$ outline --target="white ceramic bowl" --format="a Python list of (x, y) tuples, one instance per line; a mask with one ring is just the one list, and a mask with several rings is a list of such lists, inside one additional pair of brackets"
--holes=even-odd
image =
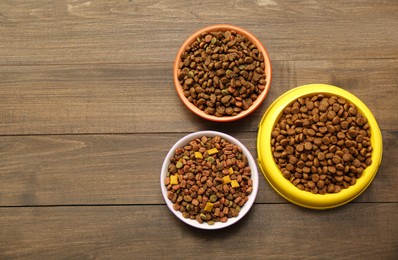
[[(252, 206), (255, 200), (257, 194), (259, 181), (258, 176), (258, 171), (256, 166), (256, 162), (246, 147), (239, 141), (235, 138), (231, 136), (224, 133), (213, 131), (200, 131), (189, 134), (178, 140), (170, 150), (164, 160), (161, 171), (160, 178), (160, 183), (162, 194), (167, 206), (171, 212), (183, 222), (189, 225), (197, 228), (211, 230), (224, 228), (233, 224), (237, 222), (245, 216), (248, 212)], [(174, 154), (176, 148), (182, 147), (186, 145), (191, 141), (202, 136), (210, 137), (219, 136), (232, 143), (239, 146), (242, 150), (243, 154), (247, 157), (249, 165), (251, 169), (251, 178), (253, 182), (253, 192), (249, 195), (249, 199), (242, 207), (238, 216), (234, 218), (228, 218), (228, 221), (223, 223), (221, 222), (217, 222), (213, 225), (209, 225), (206, 223), (201, 224), (195, 220), (183, 217), (181, 212), (173, 209), (173, 204), (167, 197), (167, 189), (164, 184), (164, 180), (167, 176), (170, 160)]]

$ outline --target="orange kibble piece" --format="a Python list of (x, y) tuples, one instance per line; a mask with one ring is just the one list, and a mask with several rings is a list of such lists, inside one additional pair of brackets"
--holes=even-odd
[(240, 186), (237, 180), (232, 180), (231, 183), (232, 188), (236, 188), (240, 187)]

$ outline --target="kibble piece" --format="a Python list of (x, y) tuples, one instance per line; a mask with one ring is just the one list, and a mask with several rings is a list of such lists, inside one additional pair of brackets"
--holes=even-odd
[(296, 147), (296, 150), (300, 152), (302, 152), (304, 150), (304, 146), (302, 144), (298, 144)]
[(312, 149), (312, 143), (310, 142), (306, 142), (304, 146), (306, 148), (304, 149), (308, 151)]

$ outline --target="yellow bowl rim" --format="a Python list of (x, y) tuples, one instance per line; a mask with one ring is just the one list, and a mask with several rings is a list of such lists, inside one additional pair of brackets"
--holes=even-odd
[[(376, 174), (382, 158), (382, 135), (375, 118), (367, 106), (358, 98), (349, 92), (339, 87), (323, 84), (310, 84), (294, 88), (284, 93), (271, 104), (262, 118), (259, 127), (257, 141), (258, 164), (266, 179), (276, 192), (289, 201), (300, 206), (313, 209), (325, 209), (337, 207), (347, 203), (351, 201), (357, 197), (369, 186)], [(271, 151), (271, 133), (284, 108), (292, 102), (300, 97), (310, 96), (321, 93), (330, 96), (334, 95), (345, 99), (354, 104), (361, 113), (367, 118), (370, 128), (371, 136), (370, 140), (373, 148), (372, 157), (372, 164), (365, 169), (361, 177), (357, 179), (356, 184), (346, 189), (342, 189), (340, 193), (327, 194), (323, 195), (319, 194), (313, 194), (309, 192), (300, 190), (293, 185), (289, 180), (285, 179), (274, 161)]]

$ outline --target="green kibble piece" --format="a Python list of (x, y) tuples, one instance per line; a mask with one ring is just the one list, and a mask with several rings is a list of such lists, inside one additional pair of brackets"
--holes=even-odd
[(213, 195), (210, 196), (210, 201), (214, 203), (215, 202), (217, 201), (217, 196), (213, 194)]
[(221, 92), (223, 96), (229, 95), (229, 93), (227, 89), (223, 89)]
[(204, 213), (200, 213), (200, 215), (201, 219), (206, 220), (206, 215)]
[(211, 220), (207, 221), (207, 224), (210, 225), (214, 225), (215, 223), (215, 221)]
[(196, 40), (198, 41), (196, 42), (199, 42), (200, 44), (201, 40), (198, 36)]
[(242, 209), (240, 208), (242, 207), (238, 206), (237, 205), (236, 210), (240, 211)]
[(245, 69), (245, 65), (240, 65), (238, 67), (240, 70), (244, 70)]
[(229, 201), (229, 203), (228, 207), (232, 207), (233, 203), (232, 201)]
[(191, 204), (189, 204), (186, 206), (186, 210), (189, 211), (191, 210)]
[(188, 77), (193, 78), (194, 76), (194, 72), (193, 71), (189, 71), (188, 73)]
[(211, 44), (215, 44), (217, 41), (217, 40), (214, 36), (211, 40)]
[(206, 160), (212, 164), (213, 162), (214, 164), (215, 159), (214, 158), (210, 156), (211, 157), (206, 158)]
[(183, 167), (183, 163), (181, 162), (177, 162), (176, 164), (176, 168), (180, 169), (181, 168)]
[(191, 159), (187, 156), (183, 156), (183, 159), (187, 160)]

